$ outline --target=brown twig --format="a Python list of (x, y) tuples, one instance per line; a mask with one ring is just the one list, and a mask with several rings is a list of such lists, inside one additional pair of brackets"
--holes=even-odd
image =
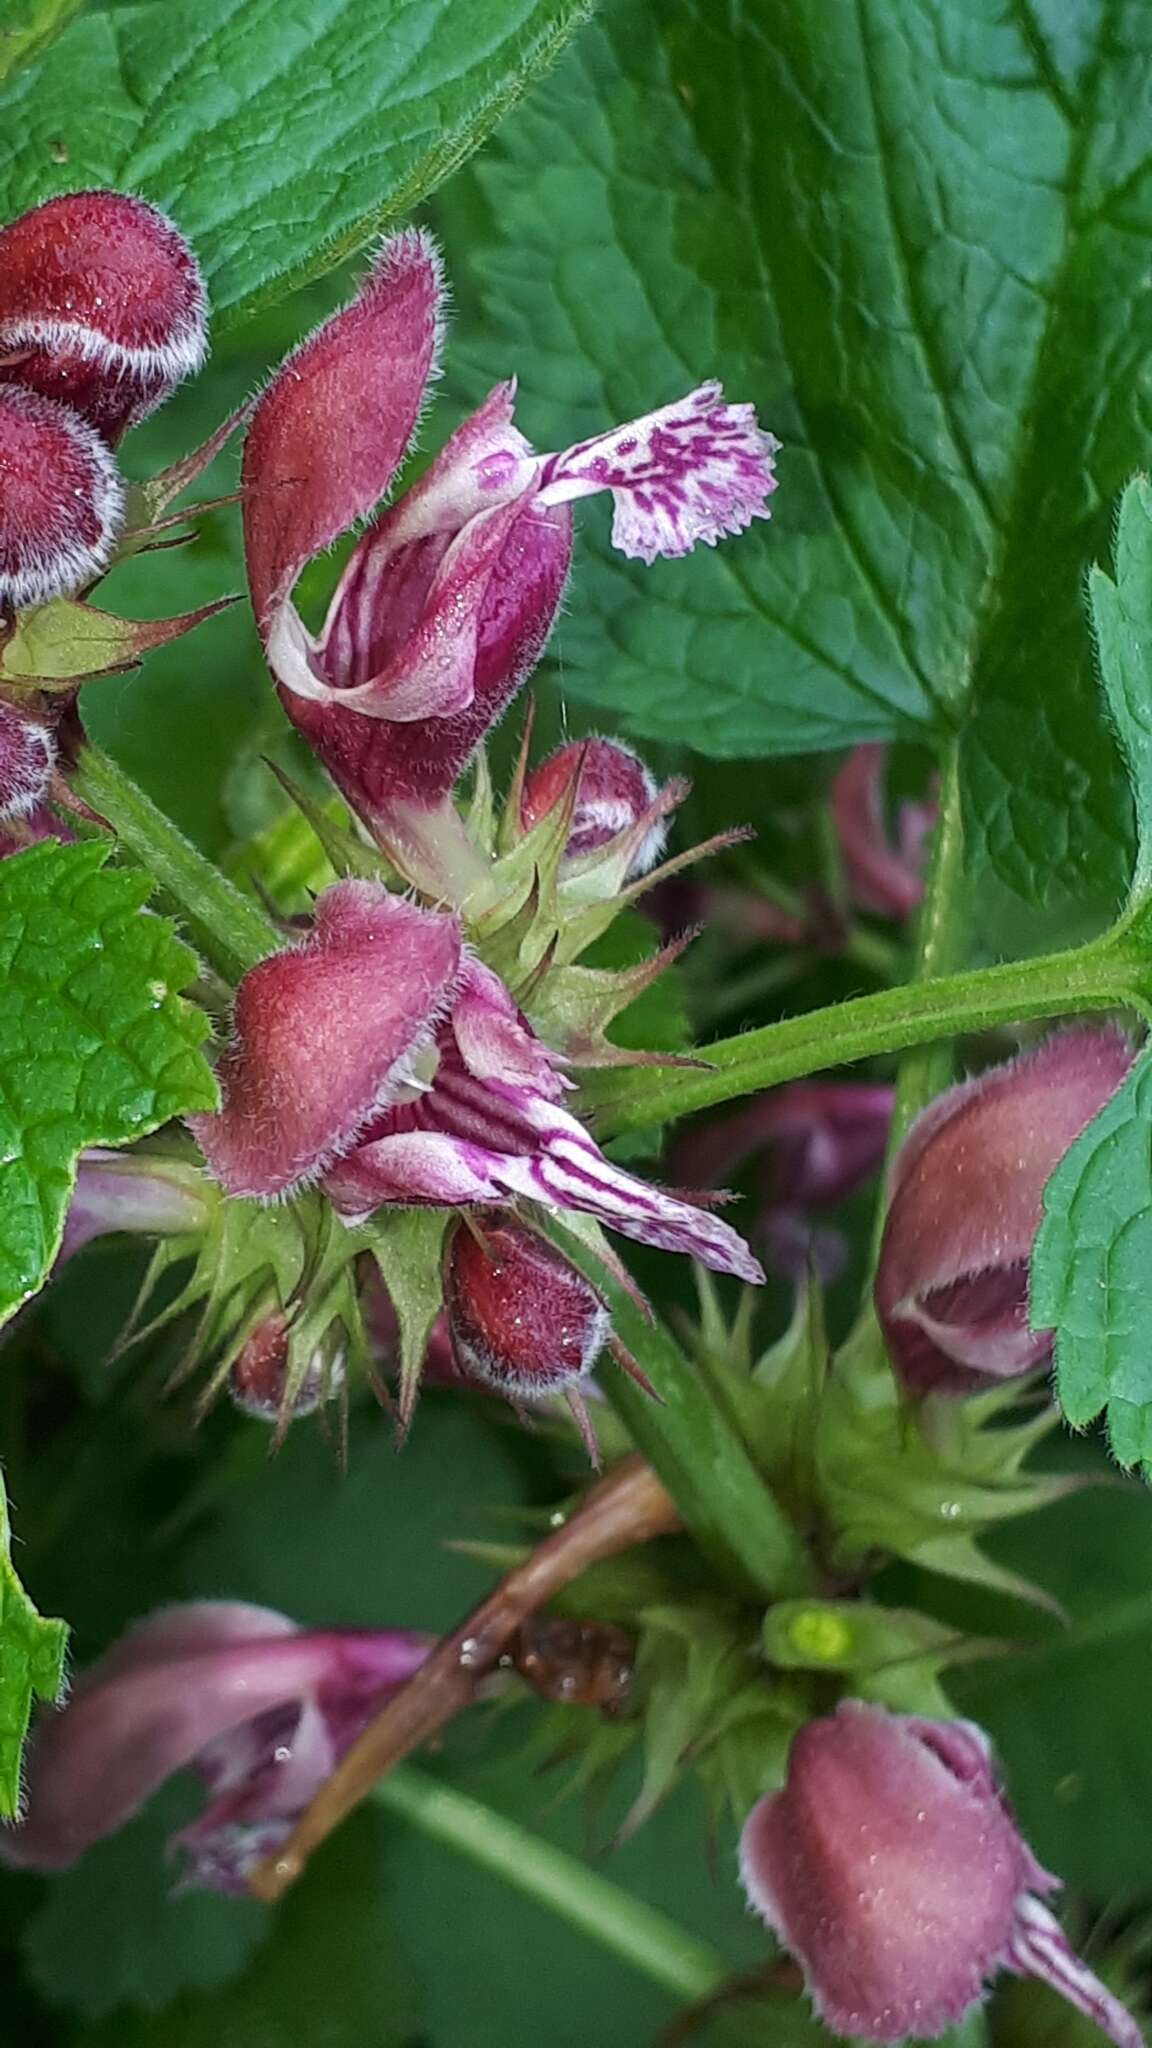
[(283, 1847), (251, 1873), (250, 1889), (265, 1901), (274, 1901), (300, 1876), (310, 1856), (383, 1775), (475, 1699), (477, 1682), (493, 1669), (511, 1638), (527, 1619), (593, 1563), (680, 1527), (674, 1503), (644, 1459), (630, 1454), (591, 1490), (574, 1514), (499, 1582), (495, 1590), (437, 1645), (419, 1669), (360, 1736), (302, 1814)]

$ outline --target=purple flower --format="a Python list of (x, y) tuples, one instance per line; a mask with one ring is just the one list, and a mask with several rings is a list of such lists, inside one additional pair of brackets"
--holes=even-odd
[(571, 1085), (558, 1070), (562, 1062), (534, 1034), (498, 977), (464, 952), (455, 917), (417, 908), (372, 881), (345, 881), (318, 900), (315, 929), (303, 943), (252, 968), (237, 993), (234, 1036), (220, 1063), (222, 1111), (189, 1120), (211, 1168), (228, 1193), (268, 1199), (319, 1179), (339, 1212), (358, 1220), (385, 1204), (499, 1205), (517, 1197), (584, 1213), (639, 1241), (693, 1256), (716, 1269), (759, 1281), (761, 1270), (735, 1231), (710, 1214), (611, 1165), (561, 1099)]
[(333, 775), (352, 807), (392, 843), (416, 814), (441, 806), (481, 738), (525, 679), (551, 630), (571, 557), (570, 501), (600, 490), (613, 494), (615, 545), (647, 561), (721, 539), (767, 513), (775, 442), (757, 427), (750, 406), (728, 406), (715, 383), (626, 426), (553, 455), (537, 456), (513, 422), (515, 384), (500, 384), (456, 432), (420, 480), (374, 519), (356, 545), (318, 638), (308, 632), (291, 601), (302, 568), (373, 508), (390, 485), (413, 432), (439, 350), (442, 292), (438, 254), (427, 236), (409, 230), (387, 242), (357, 296), (289, 357), (257, 404), (244, 459), (245, 532), (250, 586), (267, 658), (286, 710)]
[(835, 2033), (886, 2043), (939, 2036), (983, 1996), (988, 1982), (1002, 1969), (1043, 1979), (1096, 2024), (1118, 2048), (1143, 2048), (1137, 2023), (1073, 1953), (1044, 1899), (1059, 1885), (1035, 1860), (999, 1790), (983, 1733), (970, 1723), (897, 1716), (878, 1706), (847, 1700), (832, 1715), (809, 1722), (793, 1740), (784, 1790), (763, 1797), (749, 1814), (741, 1840), (741, 1874), (750, 1902), (801, 1964), (816, 2011)]
[(91, 1148), (80, 1155), (76, 1180), (66, 1217), (57, 1264), (76, 1253), (98, 1236), (124, 1232), (166, 1237), (202, 1232), (210, 1214), (205, 1194), (197, 1184), (202, 1178), (193, 1167), (153, 1155)]
[(295, 1818), (369, 1720), (422, 1662), (433, 1639), (406, 1632), (346, 1628), (306, 1632), (275, 1611), (237, 1603), (204, 1601), (161, 1611), (135, 1627), (78, 1680), (66, 1705), (41, 1716), (28, 1752), (23, 1813), (19, 1824), (0, 1829), (0, 1858), (13, 1865), (48, 1871), (67, 1867), (95, 1842), (127, 1823), (169, 1776), (191, 1766), (206, 1788), (210, 1802), (201, 1817), (174, 1837), (170, 1848), (186, 1857), (183, 1883), (226, 1891), (243, 1891), (247, 1872), (286, 1837)]
[(915, 1120), (896, 1157), (875, 1285), (875, 1305), (895, 1371), (910, 1392), (962, 1395), (1036, 1369), (1048, 1358), (1052, 1332), (1030, 1330), (1028, 1316), (1028, 1267), (1047, 1181), (1069, 1146), (1118, 1088), (1132, 1060), (1132, 1048), (1116, 1029), (1084, 1028), (1055, 1033), (1040, 1047), (947, 1091)]

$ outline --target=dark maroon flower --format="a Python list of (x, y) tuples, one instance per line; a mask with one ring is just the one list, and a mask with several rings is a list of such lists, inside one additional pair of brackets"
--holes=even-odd
[(206, 344), (206, 302), (198, 268), (190, 248), (171, 222), (151, 204), (122, 193), (100, 190), (56, 196), (0, 229), (0, 379), (65, 404), (112, 446), (203, 362)]

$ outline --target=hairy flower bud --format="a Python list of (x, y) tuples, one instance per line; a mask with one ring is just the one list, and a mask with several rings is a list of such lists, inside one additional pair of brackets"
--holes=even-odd
[[(570, 860), (595, 852), (622, 833), (644, 821), (657, 799), (657, 784), (642, 760), (630, 749), (616, 741), (595, 737), (563, 746), (535, 768), (527, 777), (521, 797), (521, 822), (528, 831), (565, 799), (578, 776), (565, 855)], [(666, 836), (666, 819), (659, 815), (652, 819), (628, 865), (627, 880), (648, 872), (660, 855)]]
[(1029, 1329), (1027, 1267), (1041, 1218), (1043, 1189), (1064, 1153), (1119, 1086), (1131, 1062), (1132, 1049), (1117, 1030), (1086, 1028), (1057, 1033), (1037, 1049), (949, 1090), (917, 1118), (897, 1155), (875, 1284), (875, 1304), (895, 1371), (910, 1393), (964, 1394), (1035, 1369), (1047, 1358), (1052, 1332)]
[(344, 1380), (344, 1352), (318, 1348), (313, 1352), (294, 1388), (289, 1385), (292, 1368), (289, 1325), (283, 1313), (272, 1311), (252, 1331), (229, 1370), (227, 1388), (234, 1405), (253, 1418), (273, 1425), (311, 1415), (339, 1392)]
[(206, 300), (195, 256), (177, 230), (157, 208), (127, 194), (98, 190), (57, 196), (0, 229), (0, 378), (66, 403), (113, 445), (160, 403), (181, 380), (199, 368), (205, 354)]
[(534, 1400), (575, 1387), (587, 1378), (609, 1335), (610, 1319), (603, 1302), (585, 1278), (553, 1246), (504, 1213), (480, 1211), (473, 1229), (458, 1223), (452, 1234), (445, 1258), (445, 1300), (450, 1338), (459, 1369), (516, 1401)]
[(35, 605), (75, 591), (98, 576), (107, 565), (123, 514), (123, 493), (114, 459), (96, 432), (66, 406), (19, 386), (0, 386), (0, 614)]
[(53, 732), (46, 724), (25, 714), (13, 705), (0, 700), (0, 823), (28, 817), (45, 797), (56, 757), (56, 745)]
[(1041, 1978), (1090, 2018), (1118, 2048), (1141, 2048), (1141, 2032), (1127, 2012), (1074, 1954), (1043, 1898), (1059, 1885), (1034, 1859), (998, 1789), (985, 1738), (971, 1723), (898, 1716), (879, 1706), (851, 1700), (805, 1726), (793, 1740), (784, 1789), (761, 1799), (748, 1816), (740, 1845), (741, 1875), (751, 1903), (802, 1965), (815, 2009), (834, 2033), (881, 2043), (937, 2038), (978, 2000), (1001, 1969)]

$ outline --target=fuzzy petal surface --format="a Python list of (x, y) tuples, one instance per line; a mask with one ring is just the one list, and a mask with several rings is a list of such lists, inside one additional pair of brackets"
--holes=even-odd
[(408, 1061), (429, 1042), (449, 1000), (461, 963), (461, 937), (455, 918), (418, 908), (372, 881), (344, 881), (318, 899), (315, 928), (303, 943), (261, 962), (246, 975), (237, 993), (233, 1037), (217, 1068), (224, 1102), (221, 1111), (188, 1120), (214, 1174), (230, 1194), (269, 1198), (314, 1179), (352, 1147), (360, 1132), (408, 1079)]
[(1027, 1267), (1040, 1218), (1044, 1185), (1070, 1145), (1120, 1085), (1132, 1060), (1132, 1048), (1117, 1030), (1093, 1027), (1056, 1032), (1036, 1049), (946, 1092), (914, 1122), (896, 1158), (875, 1286), (876, 1308), (895, 1369), (911, 1392), (963, 1393), (1037, 1367), (1048, 1351), (1048, 1333), (1029, 1331), (1027, 1312)]

